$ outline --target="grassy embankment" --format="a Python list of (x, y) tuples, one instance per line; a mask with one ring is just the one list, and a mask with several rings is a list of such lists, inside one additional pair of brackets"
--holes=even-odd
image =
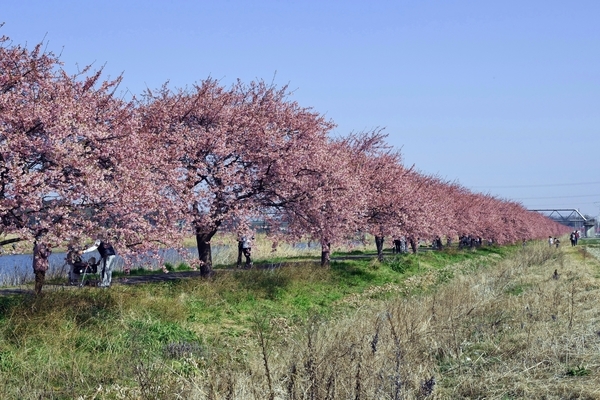
[(0, 385), (4, 398), (196, 398), (200, 399), (331, 398), (395, 399), (432, 398), (599, 398), (600, 313), (597, 307), (600, 279), (598, 261), (579, 248), (552, 249), (542, 243), (525, 247), (485, 248), (474, 252), (453, 250), (392, 258), (381, 264), (372, 260), (352, 260), (333, 263), (329, 270), (308, 263), (272, 270), (222, 272), (209, 282), (197, 279), (138, 286), (117, 285), (109, 290), (89, 288), (52, 292), (40, 299), (26, 296), (0, 298)]

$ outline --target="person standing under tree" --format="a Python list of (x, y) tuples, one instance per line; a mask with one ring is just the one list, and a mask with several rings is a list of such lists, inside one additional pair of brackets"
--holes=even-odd
[(245, 237), (242, 238), (242, 250), (246, 260), (245, 263), (245, 268), (252, 268), (253, 264), (253, 263), (251, 259), (251, 254), (252, 240), (255, 238), (252, 236), (251, 238)]
[(246, 237), (240, 236), (237, 241), (238, 243), (238, 251), (237, 264), (237, 268), (241, 268), (243, 251), (243, 245)]
[(109, 243), (98, 239), (91, 247), (83, 251), (83, 253), (87, 253), (96, 250), (100, 253), (102, 265), (102, 279), (99, 285), (101, 287), (110, 287), (112, 279), (112, 273), (115, 260), (116, 256), (116, 253), (112, 245)]
[(49, 267), (49, 263), (48, 259), (52, 251), (47, 243), (35, 241), (33, 252), (33, 267), (35, 278), (35, 294), (40, 295), (44, 284), (46, 271), (47, 271)]

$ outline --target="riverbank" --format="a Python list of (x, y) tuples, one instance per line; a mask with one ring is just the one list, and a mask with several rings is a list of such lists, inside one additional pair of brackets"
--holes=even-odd
[(29, 295), (0, 297), (0, 386), (5, 398), (106, 398), (123, 399), (186, 398), (195, 399), (226, 398), (247, 399), (273, 392), (275, 398), (296, 399), (314, 389), (316, 398), (368, 398), (389, 398), (397, 391), (403, 399), (423, 398), (426, 392), (441, 398), (561, 398), (575, 394), (580, 398), (596, 398), (600, 386), (597, 356), (600, 346), (596, 300), (600, 294), (600, 263), (577, 248), (555, 248), (533, 243), (525, 247), (486, 247), (474, 250), (455, 250), (389, 257), (382, 264), (372, 258), (334, 261), (330, 268), (320, 268), (316, 262), (303, 262), (266, 269), (218, 271), (212, 279), (200, 279), (190, 271), (187, 277), (165, 274), (176, 279), (129, 285), (122, 282), (107, 290), (84, 287), (76, 290), (48, 291), (41, 299)]
[[(271, 240), (264, 235), (257, 234), (252, 250), (253, 258), (259, 263), (276, 263), (295, 258), (317, 258), (320, 254), (320, 248), (313, 243), (306, 242), (292, 243), (280, 243), (274, 248)], [(162, 271), (164, 266), (170, 269), (184, 269), (198, 258), (197, 248), (189, 244), (194, 242), (194, 238), (188, 238), (179, 250), (166, 249), (158, 253), (159, 258), (141, 255), (131, 258), (129, 268), (134, 271), (146, 271), (153, 272)], [(33, 281), (32, 262), (31, 254), (5, 254), (0, 256), (0, 287), (8, 287), (21, 286)], [(229, 268), (236, 265), (237, 257), (237, 244), (235, 236), (228, 234), (219, 234), (213, 239), (212, 252), (213, 265), (218, 269)], [(50, 266), (47, 276), (49, 281), (57, 283), (62, 280), (65, 284), (68, 271), (66, 261), (66, 254), (59, 249), (55, 249), (49, 260)], [(352, 251), (365, 252), (374, 251), (373, 239), (369, 238), (363, 242), (356, 241), (338, 246), (335, 250), (345, 252)], [(118, 256), (114, 267), (117, 274), (124, 273), (125, 260)], [(100, 256), (95, 252), (85, 254), (84, 260)]]

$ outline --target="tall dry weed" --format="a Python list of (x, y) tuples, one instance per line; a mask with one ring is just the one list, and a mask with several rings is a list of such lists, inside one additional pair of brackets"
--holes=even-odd
[[(597, 264), (583, 263), (568, 249), (556, 249), (541, 245), (530, 245), (508, 259), (477, 265), (467, 263), (449, 267), (454, 278), (427, 294), (403, 297), (384, 303), (365, 297), (354, 314), (334, 321), (311, 319), (304, 327), (296, 327), (295, 334), (284, 341), (273, 340), (270, 348), (267, 369), (264, 355), (267, 351), (260, 339), (246, 361), (250, 372), (229, 374), (219, 380), (236, 383), (223, 386), (224, 392), (213, 391), (215, 398), (268, 398), (272, 392), (276, 399), (323, 399), (526, 398), (598, 398), (600, 383), (598, 377), (600, 341), (600, 315), (595, 304), (600, 288), (596, 275)], [(198, 398), (205, 398), (199, 391)]]
[[(320, 243), (305, 239), (290, 243), (286, 242), (278, 241), (263, 234), (256, 234), (252, 244), (252, 256), (255, 261), (259, 261), (271, 259), (288, 259), (298, 257), (319, 257), (321, 253)], [(235, 265), (237, 260), (238, 254), (237, 240), (236, 235), (225, 233), (219, 235), (213, 239), (214, 244), (218, 246), (220, 250), (213, 254), (213, 264), (218, 265)], [(363, 238), (347, 240), (334, 245), (332, 250), (345, 252), (356, 251), (374, 251), (374, 242), (371, 237), (367, 236)]]
[(596, 304), (600, 297), (599, 262), (583, 257), (570, 248), (558, 249), (542, 244), (531, 244), (509, 257), (484, 263), (466, 262), (426, 273), (421, 279), (405, 284), (426, 289), (416, 296), (412, 290), (398, 290), (399, 295), (395, 300), (382, 302), (366, 294), (352, 302), (357, 307), (353, 312), (332, 320), (315, 317), (303, 324), (285, 330), (286, 337), (280, 336), (278, 326), (291, 326), (277, 316), (256, 325), (255, 337), (230, 350), (232, 355), (207, 363), (186, 380), (187, 398), (204, 399), (290, 399), (294, 400), (351, 399), (453, 399), (457, 398), (526, 399), (600, 398), (600, 313)]

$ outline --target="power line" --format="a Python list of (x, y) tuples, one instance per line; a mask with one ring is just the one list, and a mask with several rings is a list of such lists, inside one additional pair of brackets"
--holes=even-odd
[[(597, 202), (577, 202), (576, 204), (580, 206), (581, 205), (590, 205), (592, 204), (598, 207)], [(559, 204), (565, 205), (564, 206), (565, 208), (574, 206), (573, 205), (573, 203), (568, 203), (560, 202)], [(535, 207), (530, 207), (533, 208), (544, 208), (547, 206), (537, 206)], [(551, 204), (557, 204), (555, 203), (549, 203)], [(548, 203), (544, 203), (547, 204), (549, 204)]]
[(590, 197), (600, 197), (600, 194), (596, 194), (594, 195), (578, 195), (562, 196), (542, 197), (535, 197), (519, 198), (515, 200), (523, 200), (542, 199), (551, 199), (570, 198)]
[(592, 208), (597, 210), (598, 206), (593, 203), (567, 202), (560, 201), (558, 202), (526, 202), (528, 208), (549, 208), (553, 207), (570, 208), (577, 208), (581, 207)]
[(600, 215), (598, 210), (598, 206), (593, 203), (572, 203), (574, 202), (567, 203), (561, 202), (557, 203), (553, 202), (545, 202), (543, 203), (526, 203), (526, 208), (530, 209), (555, 208), (574, 208), (578, 209), (583, 213), (587, 215), (594, 215), (592, 216)]
[(570, 186), (587, 185), (600, 184), (600, 182), (582, 182), (580, 183), (570, 183), (552, 184), (530, 185), (520, 185), (498, 186), (471, 186), (471, 188), (476, 189), (486, 188), (490, 189), (497, 188), (523, 188), (546, 187), (551, 187)]

